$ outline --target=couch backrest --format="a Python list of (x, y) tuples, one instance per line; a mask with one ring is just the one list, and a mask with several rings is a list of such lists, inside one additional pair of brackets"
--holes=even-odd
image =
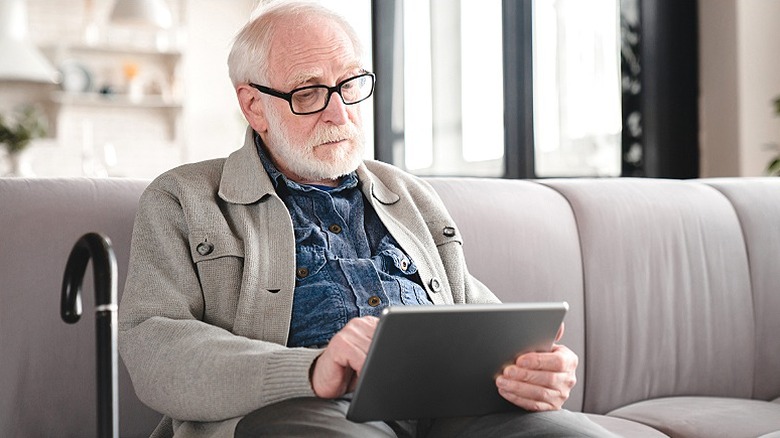
[(732, 178), (730, 179), (712, 179), (704, 181), (718, 190), (726, 196), (734, 207), (741, 226), (750, 263), (750, 278), (753, 294), (753, 309), (756, 323), (755, 354), (755, 370), (753, 390), (753, 398), (771, 400), (780, 397), (780, 347), (777, 340), (780, 333), (780, 178)]
[[(89, 231), (101, 232), (111, 237), (117, 259), (119, 274), (118, 284), (123, 286), (126, 273), (132, 225), (139, 197), (148, 182), (122, 179), (36, 179), (0, 178), (0, 230), (3, 236), (0, 246), (0, 436), (12, 438), (37, 437), (87, 437), (96, 435), (96, 381), (94, 297), (91, 266), (87, 271), (84, 281), (82, 319), (73, 326), (60, 320), (60, 291), (65, 263), (73, 245), (80, 236)], [(140, 403), (135, 396), (126, 370), (120, 361), (119, 389), (120, 429), (122, 437), (148, 437), (161, 416)]]
[(753, 391), (755, 356), (755, 325), (748, 260), (740, 222), (731, 203), (717, 190), (700, 183), (657, 179), (547, 180), (547, 185), (562, 193), (571, 204), (578, 225), (584, 273), (587, 361), (584, 411), (604, 413), (635, 401), (674, 395), (706, 395), (750, 398)]

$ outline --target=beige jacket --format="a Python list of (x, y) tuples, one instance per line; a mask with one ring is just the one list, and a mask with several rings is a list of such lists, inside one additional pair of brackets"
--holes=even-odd
[[(309, 380), (309, 368), (320, 350), (286, 347), (295, 282), (295, 244), (292, 222), (285, 205), (276, 194), (256, 152), (250, 128), (244, 147), (226, 158), (185, 165), (165, 173), (152, 182), (141, 198), (134, 229), (128, 276), (119, 311), (120, 353), (129, 371), (137, 394), (145, 404), (166, 415), (155, 435), (231, 437), (239, 419), (253, 410), (288, 398), (314, 396)], [(361, 190), (387, 228), (418, 266), (420, 278), (434, 304), (499, 301), (484, 285), (468, 275), (462, 251), (460, 233), (433, 189), (426, 182), (381, 162), (365, 162), (357, 171)]]

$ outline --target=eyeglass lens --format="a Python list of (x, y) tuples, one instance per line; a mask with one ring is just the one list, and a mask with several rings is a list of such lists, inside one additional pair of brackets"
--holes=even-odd
[[(293, 91), (291, 95), (291, 105), (294, 113), (306, 113), (317, 112), (324, 109), (327, 105), (329, 100), (329, 89), (325, 86), (315, 86)], [(337, 92), (341, 97), (345, 104), (352, 104), (357, 103), (369, 97), (373, 88), (372, 78), (368, 75), (361, 75), (347, 80), (340, 84)]]

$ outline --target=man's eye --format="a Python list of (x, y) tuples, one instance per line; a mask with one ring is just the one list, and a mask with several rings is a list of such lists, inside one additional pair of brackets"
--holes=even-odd
[(300, 102), (308, 102), (316, 100), (320, 94), (319, 90), (313, 89), (308, 90), (303, 90), (295, 93), (294, 96), (295, 99)]

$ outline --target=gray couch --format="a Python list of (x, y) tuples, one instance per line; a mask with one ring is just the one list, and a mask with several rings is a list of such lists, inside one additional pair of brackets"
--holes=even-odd
[[(780, 179), (721, 179), (688, 181), (641, 179), (584, 179), (532, 181), (442, 178), (430, 180), (450, 209), (461, 230), (471, 271), (506, 301), (567, 300), (571, 305), (564, 342), (580, 355), (579, 382), (566, 408), (587, 413), (596, 421), (625, 437), (780, 437), (780, 273)], [(59, 319), (59, 296), (65, 262), (75, 239), (91, 230), (110, 235), (118, 258), (120, 287), (124, 283), (132, 222), (137, 201), (147, 182), (127, 179), (0, 179), (0, 406), (0, 437), (86, 437), (95, 435), (95, 347), (91, 273), (86, 273), (83, 317), (80, 323), (68, 326)], [(126, 371), (120, 366), (120, 427), (122, 437), (148, 436), (161, 417), (137, 401)]]

